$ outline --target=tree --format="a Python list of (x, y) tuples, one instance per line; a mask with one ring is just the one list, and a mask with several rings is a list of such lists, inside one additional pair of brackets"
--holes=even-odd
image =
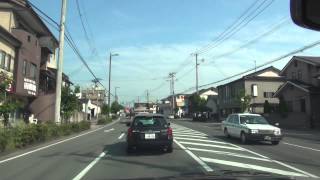
[(12, 84), (13, 80), (4, 73), (2, 72), (0, 72), (0, 112), (0, 116), (3, 116), (3, 123), (6, 128), (9, 124), (9, 116), (11, 112), (20, 107), (21, 107), (21, 103), (17, 100), (12, 99), (10, 94), (6, 90), (9, 84)]
[(248, 112), (250, 105), (251, 100), (251, 96), (250, 95), (246, 95), (244, 90), (240, 90), (238, 94), (237, 99), (238, 103), (240, 103), (241, 110), (242, 114), (244, 112)]
[(116, 101), (114, 101), (111, 105), (111, 111), (112, 113), (116, 113), (122, 109), (123, 109), (125, 108)]
[(204, 112), (209, 110), (210, 109), (206, 106), (207, 102), (203, 97), (202, 99), (199, 95), (193, 94), (195, 95), (190, 96), (189, 100), (190, 104), (189, 103), (190, 107), (190, 111), (193, 112)]
[(72, 115), (75, 111), (80, 109), (80, 103), (74, 92), (68, 87), (62, 87), (61, 92), (61, 114), (64, 120), (68, 120)]
[(105, 115), (109, 114), (109, 108), (108, 104), (103, 104), (102, 108), (101, 109), (101, 113)]
[(80, 93), (80, 86), (78, 85), (76, 85), (74, 89), (74, 93)]

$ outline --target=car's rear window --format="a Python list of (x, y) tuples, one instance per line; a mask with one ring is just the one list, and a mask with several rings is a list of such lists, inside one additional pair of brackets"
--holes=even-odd
[(134, 121), (133, 122), (133, 126), (136, 127), (160, 127), (167, 126), (167, 122), (166, 121), (163, 117), (159, 117), (155, 116), (154, 117), (150, 116), (152, 117), (144, 116), (138, 116), (140, 117), (135, 117)]

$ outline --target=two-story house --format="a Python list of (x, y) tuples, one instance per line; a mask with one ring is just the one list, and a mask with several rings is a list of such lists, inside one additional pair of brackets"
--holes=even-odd
[(319, 109), (320, 101), (320, 81), (319, 77), (320, 71), (320, 57), (297, 56), (293, 56), (292, 58), (281, 71), (280, 75), (285, 76), (287, 81), (283, 84), (275, 94), (275, 97), (279, 97), (286, 103), (288, 110), (291, 114), (290, 119), (295, 124), (299, 124), (306, 127), (320, 127), (320, 113)]
[[(3, 69), (12, 74), (13, 78), (13, 91), (14, 97), (18, 99), (25, 106), (21, 109), (18, 109), (14, 116), (17, 118), (22, 118), (27, 119), (30, 114), (32, 114), (39, 119), (52, 120), (53, 116), (50, 116), (46, 113), (42, 114), (49, 108), (52, 112), (54, 111), (53, 107), (48, 107), (38, 103), (44, 101), (37, 101), (37, 98), (41, 95), (40, 90), (40, 85), (42, 84), (40, 70), (51, 60), (55, 60), (54, 55), (58, 44), (57, 40), (46, 25), (28, 3), (28, 1), (10, 0), (4, 0), (0, 2), (0, 33), (2, 38), (0, 40), (0, 47), (1, 53), (0, 57)], [(50, 104), (54, 103), (53, 98), (47, 100), (51, 102)]]
[(279, 103), (279, 99), (273, 96), (275, 93), (284, 82), (284, 78), (280, 76), (280, 70), (272, 66), (266, 68), (244, 76), (241, 78), (228, 83), (223, 85), (218, 86), (218, 103), (220, 116), (224, 117), (232, 113), (236, 113), (241, 111), (241, 96), (245, 95), (249, 95), (251, 99), (250, 102), (250, 111), (253, 113), (264, 113), (264, 104), (267, 100), (271, 106), (271, 107), (276, 108)]

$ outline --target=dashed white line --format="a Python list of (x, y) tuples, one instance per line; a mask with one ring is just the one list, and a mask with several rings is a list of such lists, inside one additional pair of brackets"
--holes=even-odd
[(208, 139), (208, 137), (206, 136), (199, 136), (195, 135), (181, 134), (175, 134), (174, 137), (180, 137), (178, 136), (187, 137), (191, 137), (204, 139)]
[(98, 157), (93, 160), (95, 161), (93, 161), (84, 169), (75, 177), (74, 176), (73, 180), (79, 180), (93, 167), (101, 158), (105, 156), (105, 152), (102, 152)]
[(208, 172), (212, 172), (214, 170), (210, 167), (198, 157), (189, 150), (186, 148), (176, 140), (174, 138), (174, 142), (182, 149), (188, 154), (196, 161)]
[(237, 167), (245, 168), (249, 169), (253, 169), (266, 172), (274, 173), (287, 176), (294, 176), (305, 177), (309, 177), (304, 174), (297, 173), (289, 171), (281, 170), (273, 168), (270, 168), (262, 166), (254, 165), (250, 164), (242, 163), (231, 161), (222, 160), (218, 159), (214, 159), (210, 158), (200, 157), (201, 160), (205, 162), (215, 163), (216, 164), (220, 164)]
[(175, 137), (175, 139), (182, 140), (187, 140), (201, 142), (207, 142), (219, 144), (230, 144), (225, 142), (219, 141), (208, 140), (202, 139), (190, 138), (180, 137)]
[(110, 132), (114, 130), (114, 128), (110, 128), (112, 129), (104, 130), (104, 132)]
[(285, 142), (281, 142), (284, 144), (292, 146), (301, 148), (315, 151), (320, 152), (320, 149), (316, 149), (308, 147), (306, 147), (298, 145)]
[(125, 134), (126, 133), (122, 133), (118, 138), (119, 140), (122, 139)]

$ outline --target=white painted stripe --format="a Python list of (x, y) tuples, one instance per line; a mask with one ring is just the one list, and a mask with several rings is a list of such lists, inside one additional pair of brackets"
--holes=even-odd
[(207, 142), (219, 144), (230, 144), (225, 142), (219, 141), (208, 140), (200, 139), (192, 138), (178, 137), (174, 137), (175, 139), (182, 140), (199, 141), (197, 142)]
[(183, 130), (177, 130), (173, 129), (174, 132), (183, 132), (196, 133), (200, 133), (204, 134), (204, 133), (197, 131)]
[(114, 128), (106, 130), (103, 131), (105, 132), (110, 132), (114, 130)]
[(105, 152), (103, 152), (98, 156), (100, 157), (95, 158), (94, 161), (93, 161), (84, 169), (75, 177), (74, 176), (73, 180), (79, 180), (93, 167), (101, 158), (105, 156)]
[(315, 151), (320, 152), (320, 149), (316, 149), (308, 147), (306, 147), (298, 145), (285, 142), (282, 143), (288, 145), (301, 148)]
[(208, 139), (208, 137), (206, 136), (201, 136), (193, 135), (181, 134), (177, 134), (173, 136), (177, 137), (175, 136), (180, 137), (178, 136), (187, 137), (192, 137), (197, 138)]
[(192, 145), (200, 146), (213, 147), (226, 149), (235, 150), (242, 151), (242, 149), (234, 147), (227, 146), (217, 145), (209, 144), (197, 143), (182, 141), (180, 141), (181, 144), (185, 144)]
[(182, 149), (188, 154), (196, 161), (208, 172), (212, 172), (214, 170), (211, 168), (204, 162), (198, 157), (189, 150), (186, 148), (176, 140), (174, 138), (174, 142)]
[(12, 157), (0, 161), (0, 164), (5, 163), (5, 162), (13, 160), (27, 155), (41, 150), (46, 149), (53, 146), (60, 144), (64, 142), (66, 142), (70, 140), (75, 139), (82, 136), (87, 135), (91, 133), (95, 132), (104, 128), (111, 126), (119, 121), (119, 119), (115, 121), (102, 127), (96, 129), (79, 135), (69, 138), (65, 139), (49, 145), (41, 147), (31, 151), (29, 151), (25, 153)]
[(191, 135), (204, 136), (208, 136), (205, 134), (195, 133), (191, 133), (177, 132), (173, 132), (173, 134), (180, 134)]
[(125, 134), (126, 133), (122, 133), (118, 138), (119, 140), (122, 139)]
[(236, 162), (223, 160), (207, 158), (203, 157), (200, 157), (201, 160), (207, 162), (219, 164), (223, 164), (224, 165), (237, 167), (241, 168), (252, 169), (266, 172), (278, 174), (287, 176), (291, 176), (308, 177), (304, 174), (301, 174), (299, 173), (282, 170), (277, 169), (273, 168), (270, 168), (262, 166), (255, 165), (243, 163)]
[(195, 148), (187, 147), (189, 150), (195, 151), (208, 152), (218, 154), (224, 155), (237, 157), (251, 159), (263, 161), (270, 162), (272, 161), (269, 159), (254, 157), (241, 154), (236, 153), (232, 153), (223, 151), (218, 151), (206, 149)]

